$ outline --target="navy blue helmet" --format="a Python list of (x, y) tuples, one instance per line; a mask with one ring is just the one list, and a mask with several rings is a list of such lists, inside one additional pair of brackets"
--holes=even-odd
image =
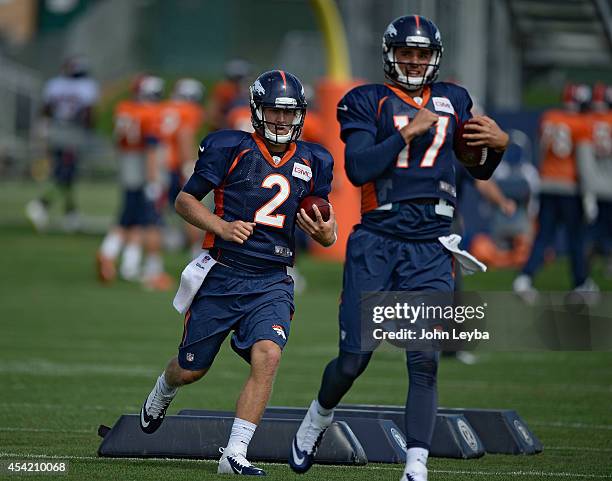
[[(290, 73), (280, 70), (276, 70), (262, 73), (250, 87), (250, 97), (251, 119), (255, 131), (271, 142), (278, 144), (284, 144), (292, 142), (298, 139), (303, 127), (307, 105), (304, 88), (299, 79)], [(279, 124), (267, 121), (265, 117), (264, 108), (274, 108), (294, 111), (295, 115), (291, 124)], [(285, 134), (278, 134), (278, 127), (286, 127), (289, 126), (289, 132)]]
[[(397, 18), (389, 24), (383, 36), (383, 64), (386, 77), (396, 83), (409, 90), (415, 90), (433, 82), (437, 77), (443, 51), (443, 47), (439, 29), (432, 21), (422, 16), (412, 15)], [(395, 49), (399, 47), (413, 47), (430, 49), (432, 54), (427, 69), (422, 77), (408, 77), (400, 67), (402, 63), (396, 61)]]

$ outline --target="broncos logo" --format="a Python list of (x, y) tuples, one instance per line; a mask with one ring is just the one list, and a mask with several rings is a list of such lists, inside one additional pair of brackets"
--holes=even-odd
[(251, 89), (252, 93), (263, 96), (264, 94), (265, 96), (265, 90), (259, 80), (256, 80), (252, 86), (251, 85)]
[(397, 31), (394, 25), (391, 22), (387, 28), (384, 35), (387, 36), (391, 37), (395, 37), (397, 35)]

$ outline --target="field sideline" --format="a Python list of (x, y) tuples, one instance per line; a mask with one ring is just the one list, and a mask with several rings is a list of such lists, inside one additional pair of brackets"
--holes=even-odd
[[(166, 361), (175, 351), (182, 329), (182, 321), (171, 305), (172, 294), (155, 294), (143, 291), (140, 287), (121, 282), (103, 289), (95, 280), (94, 255), (101, 238), (96, 235), (34, 234), (23, 216), (23, 207), (36, 190), (32, 184), (0, 183), (1, 278), (0, 283), (2, 334), (0, 338), (0, 467), (7, 461), (51, 459), (70, 461), (70, 472), (62, 480), (217, 479), (215, 463), (208, 461), (101, 459), (95, 455), (101, 439), (95, 434), (98, 424), (112, 425), (121, 413), (136, 413)], [(469, 367), (447, 359), (441, 361), (439, 387), (441, 405), (451, 407), (516, 408), (544, 444), (544, 454), (533, 456), (487, 455), (477, 460), (430, 459), (430, 481), (612, 479), (612, 353), (559, 352), (555, 353), (480, 353), (479, 363)], [(337, 352), (337, 305), (342, 265), (301, 258), (300, 265), (309, 282), (308, 293), (296, 299), (297, 311), (271, 403), (277, 405), (306, 406), (317, 392), (323, 367)], [(248, 367), (225, 345), (207, 379), (182, 390), (169, 410), (170, 415), (183, 408), (232, 409)], [(383, 351), (378, 354), (344, 401), (352, 403), (404, 404), (406, 389), (405, 364), (401, 352)], [(363, 468), (315, 467), (307, 476), (295, 476), (285, 464), (265, 465), (271, 480), (399, 480), (403, 467), (399, 465), (369, 465)], [(86, 184), (79, 191), (87, 215), (112, 217), (117, 194), (109, 186)], [(567, 288), (567, 266), (562, 261), (548, 267), (537, 280), (537, 286), (550, 290)], [(514, 273), (499, 271), (468, 279), (467, 288), (508, 289)], [(178, 276), (186, 258), (178, 252), (167, 259), (172, 274)], [(596, 266), (594, 276), (604, 290), (612, 290), (612, 282), (602, 280), (601, 266)], [(0, 475), (0, 479), (13, 479), (17, 476)]]

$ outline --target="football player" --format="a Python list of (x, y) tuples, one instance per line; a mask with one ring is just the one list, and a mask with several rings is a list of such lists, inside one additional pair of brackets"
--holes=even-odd
[(113, 281), (116, 276), (116, 260), (122, 252), (121, 265), (119, 271), (122, 278), (131, 281), (140, 279), (144, 230), (159, 221), (157, 210), (153, 204), (154, 200), (147, 192), (155, 189), (147, 188), (150, 168), (147, 167), (157, 163), (159, 140), (158, 104), (163, 91), (163, 80), (157, 77), (146, 75), (135, 79), (132, 86), (132, 98), (121, 102), (115, 107), (114, 124), (114, 132), (119, 163), (119, 183), (123, 194), (118, 225), (112, 228), (105, 237), (97, 254), (97, 264), (99, 280), (106, 283)]
[[(449, 235), (456, 197), (453, 137), (459, 123), (469, 120), (464, 137), (469, 145), (488, 147), (488, 153), (483, 165), (467, 168), (471, 175), (480, 179), (488, 179), (500, 161), (509, 138), (490, 117), (471, 115), (472, 102), (466, 90), (454, 84), (435, 82), (443, 51), (440, 33), (433, 21), (421, 16), (404, 16), (393, 21), (383, 35), (383, 64), (388, 83), (366, 85), (354, 88), (339, 101), (337, 114), (345, 147), (345, 168), (350, 181), (361, 188), (362, 221), (354, 229), (348, 241), (339, 314), (339, 355), (326, 366), (317, 398), (313, 401), (293, 440), (289, 462), (294, 471), (303, 473), (309, 469), (323, 434), (332, 421), (334, 409), (359, 375), (365, 370), (373, 352), (362, 347), (360, 335), (361, 325), (360, 301), (361, 293), (379, 291), (436, 291), (449, 293), (453, 291), (453, 258), (437, 238)], [(427, 477), (426, 464), (433, 432), (437, 407), (437, 372), (439, 352), (405, 351), (410, 384), (406, 407), (407, 460), (402, 481), (424, 481)]]
[(578, 157), (580, 143), (590, 144), (592, 140), (591, 118), (587, 111), (591, 103), (592, 91), (588, 85), (570, 83), (565, 86), (563, 96), (564, 109), (549, 110), (542, 116), (540, 134), (540, 149), (542, 157), (539, 168), (541, 180), (539, 197), (538, 230), (529, 257), (520, 274), (513, 282), (513, 290), (528, 303), (534, 302), (538, 294), (533, 285), (533, 277), (543, 264), (545, 249), (553, 245), (557, 228), (561, 225), (565, 225), (572, 275), (572, 287), (578, 291), (588, 291), (597, 290), (596, 284), (589, 278), (585, 247), (586, 224), (594, 221), (597, 216), (596, 197), (591, 193), (580, 172), (581, 161)]
[(612, 130), (612, 85), (597, 83), (593, 89), (592, 111), (590, 117), (591, 121), (592, 143), (583, 143), (578, 146), (578, 154), (584, 164), (582, 172), (584, 179), (589, 186), (590, 191), (596, 194), (598, 217), (591, 234), (601, 253), (608, 258), (606, 271), (606, 275), (612, 278)]
[[(260, 476), (265, 472), (246, 461), (247, 448), (268, 401), (282, 350), (288, 339), (293, 311), (293, 283), (286, 270), (294, 261), (294, 233), (296, 224), (323, 246), (334, 244), (336, 237), (336, 225), (333, 210), (326, 223), (317, 209), (315, 222), (298, 205), (309, 194), (327, 199), (331, 188), (333, 159), (325, 149), (315, 144), (298, 141), (306, 112), (306, 103), (301, 82), (290, 73), (277, 70), (261, 74), (250, 88), (250, 104), (254, 133), (234, 130), (219, 131), (209, 135), (201, 142), (195, 171), (176, 199), (176, 210), (186, 221), (207, 232), (204, 243), (205, 252), (195, 261), (196, 271), (212, 265), (205, 277), (192, 290), (193, 300), (187, 303), (184, 332), (177, 355), (170, 361), (141, 408), (141, 427), (147, 434), (156, 431), (163, 421), (167, 408), (180, 386), (196, 381), (206, 374), (226, 337), (232, 330), (231, 347), (251, 365), (250, 373), (237, 402), (236, 415), (229, 440), (219, 462), (218, 472)], [(200, 201), (211, 189), (215, 194), (215, 209), (213, 214)]]
[[(169, 177), (168, 201), (172, 207), (184, 183), (184, 177), (188, 177), (193, 170), (192, 153), (193, 147), (197, 144), (196, 135), (200, 129), (204, 120), (204, 111), (201, 105), (205, 89), (200, 81), (189, 78), (181, 78), (175, 83), (171, 97), (168, 101), (162, 103), (161, 112), (161, 140), (164, 145)], [(200, 253), (203, 234), (200, 230), (187, 223), (186, 232), (193, 258)]]
[(38, 199), (30, 201), (26, 207), (26, 214), (37, 230), (43, 230), (48, 226), (49, 220), (48, 208), (59, 195), (63, 198), (64, 212), (63, 226), (65, 230), (72, 231), (78, 228), (80, 221), (75, 199), (73, 186), (77, 171), (78, 160), (85, 145), (88, 133), (93, 129), (94, 123), (93, 110), (100, 94), (98, 84), (90, 75), (88, 62), (84, 57), (74, 56), (65, 60), (61, 75), (51, 79), (45, 84), (43, 94), (43, 135), (48, 153), (52, 161), (53, 182)]
[(227, 114), (236, 106), (245, 103), (247, 97), (247, 86), (252, 74), (252, 66), (249, 62), (242, 59), (234, 59), (227, 62), (225, 66), (225, 79), (217, 83), (213, 88), (209, 107), (210, 117), (209, 122), (212, 130), (216, 130), (224, 128), (231, 128), (228, 122)]

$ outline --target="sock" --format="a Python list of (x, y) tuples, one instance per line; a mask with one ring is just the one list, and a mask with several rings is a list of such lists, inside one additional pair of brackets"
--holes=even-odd
[(415, 462), (418, 462), (426, 466), (429, 452), (427, 449), (417, 447), (407, 448), (406, 463), (407, 466)]
[(146, 278), (156, 276), (162, 273), (164, 269), (162, 257), (158, 254), (149, 254), (146, 258), (143, 269), (143, 276)]
[(240, 454), (246, 457), (248, 446), (257, 427), (257, 425), (242, 419), (235, 417), (231, 433), (226, 450), (226, 452), (234, 454)]
[(140, 265), (142, 257), (142, 249), (140, 245), (136, 243), (130, 243), (125, 247), (122, 258), (122, 262), (120, 268), (120, 273), (123, 278), (127, 280), (136, 280), (140, 271)]
[(105, 257), (109, 258), (113, 260), (117, 258), (121, 250), (123, 244), (123, 240), (121, 235), (117, 232), (111, 231), (105, 237), (103, 241), (100, 249), (100, 253)]
[(333, 408), (331, 409), (327, 409), (322, 406), (321, 405), (317, 399), (315, 399), (311, 405), (311, 408), (314, 407), (314, 409), (313, 413), (315, 413), (322, 417), (327, 417), (332, 414), (333, 414), (334, 410)]
[(178, 387), (171, 387), (167, 382), (165, 378), (165, 371), (159, 376), (158, 381), (158, 386), (160, 389), (161, 393), (165, 396), (173, 396), (177, 393)]

